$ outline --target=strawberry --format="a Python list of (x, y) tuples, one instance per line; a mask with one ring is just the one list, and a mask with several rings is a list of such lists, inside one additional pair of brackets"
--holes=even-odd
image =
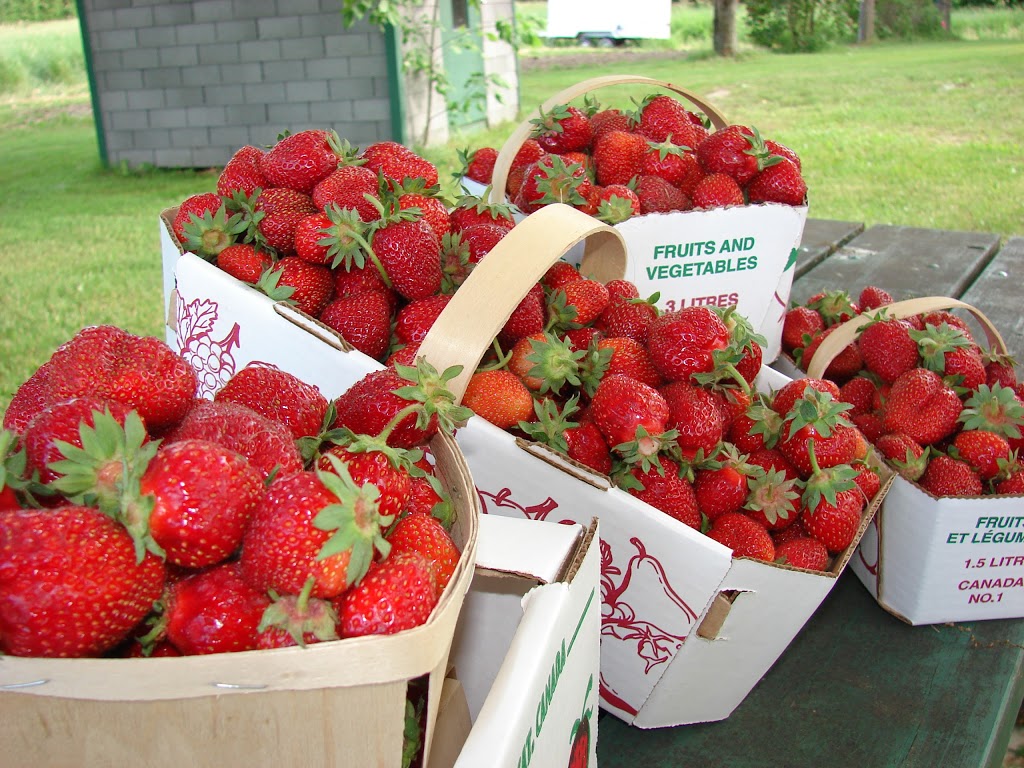
[(592, 325), (608, 305), (610, 298), (607, 288), (599, 281), (586, 278), (582, 278), (565, 284), (553, 292), (548, 304), (548, 311), (557, 327), (571, 327), (569, 323), (581, 326)]
[(1006, 438), (996, 433), (982, 430), (972, 430), (964, 429), (955, 434), (950, 451), (952, 455), (970, 465), (979, 475), (983, 481), (992, 480), (1000, 472), (1000, 462), (1005, 463), (1011, 460), (1011, 451), (1009, 443)]
[(428, 514), (417, 513), (404, 516), (385, 538), (391, 545), (391, 555), (406, 551), (416, 551), (425, 556), (430, 563), (434, 573), (438, 597), (442, 593), (451, 579), (458, 564), (460, 553), (450, 534), (436, 517)]
[(1012, 357), (994, 352), (985, 353), (983, 357), (986, 375), (986, 383), (990, 388), (997, 383), (1004, 387), (1012, 388), (1016, 386), (1018, 382), (1015, 368), (1016, 362)]
[(785, 416), (781, 437), (778, 447), (794, 467), (806, 478), (812, 474), (816, 458), (818, 467), (827, 468), (852, 462), (863, 447), (861, 436), (844, 415), (849, 406), (836, 400), (829, 394), (807, 387), (800, 398)]
[(785, 145), (773, 140), (765, 139), (764, 143), (767, 150), (773, 155), (779, 156), (789, 160), (795, 164), (798, 168), (802, 168), (802, 163), (797, 153), (793, 150)]
[(325, 325), (338, 333), (347, 343), (360, 352), (378, 361), (384, 360), (389, 350), (391, 327), (391, 302), (385, 293), (378, 291), (363, 291), (365, 292), (333, 299), (322, 311), (318, 319)]
[(264, 610), (257, 628), (257, 649), (302, 646), (338, 639), (338, 616), (333, 604), (327, 600), (314, 598), (310, 596), (315, 579), (308, 579), (300, 594), (279, 596)]
[(669, 406), (669, 417), (665, 426), (677, 433), (676, 442), (683, 457), (689, 459), (710, 457), (715, 453), (723, 438), (724, 428), (724, 417), (713, 394), (702, 387), (687, 381), (677, 381), (662, 386), (658, 390)]
[(1024, 405), (1016, 394), (1014, 389), (997, 384), (992, 386), (980, 385), (964, 402), (964, 408), (959, 419), (963, 429), (979, 429), (994, 432), (1008, 438), (1011, 448), (1018, 449), (1024, 430)]
[(681, 476), (679, 465), (671, 459), (661, 458), (661, 468), (654, 467), (644, 470), (638, 466), (633, 468), (622, 485), (628, 493), (690, 527), (699, 530), (701, 523), (701, 516), (693, 486), (689, 480)]
[(756, 173), (746, 187), (746, 193), (749, 203), (778, 203), (795, 207), (805, 205), (807, 193), (807, 186), (797, 165), (785, 158), (781, 161), (765, 167)]
[(399, 210), (419, 210), (423, 219), (433, 231), (439, 242), (444, 235), (450, 232), (451, 227), (450, 216), (447, 203), (435, 193), (422, 190), (422, 184), (406, 182), (395, 190)]
[(521, 169), (525, 168), (539, 160), (546, 152), (535, 139), (527, 138), (519, 148), (510, 165), (511, 169)]
[(264, 239), (268, 247), (283, 255), (293, 253), (295, 229), (301, 219), (319, 210), (309, 195), (289, 188), (281, 187), (268, 187), (260, 191), (252, 207), (254, 214), (259, 219), (256, 225), (259, 233)]
[(411, 495), (411, 476), (408, 461), (403, 460), (403, 454), (375, 441), (357, 438), (351, 441), (333, 445), (323, 452), (317, 462), (317, 468), (326, 472), (337, 472), (338, 461), (342, 464), (357, 487), (370, 483), (376, 487), (379, 494), (377, 501), (378, 512), (382, 517), (395, 518), (403, 511)]
[(973, 390), (986, 382), (986, 373), (980, 350), (967, 333), (960, 328), (947, 322), (936, 324), (926, 324), (924, 330), (911, 332), (912, 338), (918, 343), (923, 367), (938, 373), (951, 383), (968, 390)]
[(470, 408), (473, 412), (502, 429), (509, 429), (524, 421), (531, 421), (534, 415), (533, 400), (529, 390), (520, 378), (510, 371), (500, 369), (476, 372), (471, 377), (462, 400), (464, 406)]
[(575, 206), (585, 202), (591, 183), (583, 166), (577, 163), (567, 162), (559, 155), (546, 155), (525, 170), (523, 183), (515, 199), (515, 203), (524, 213), (531, 213), (548, 204), (555, 203), (562, 203)]
[(726, 438), (741, 451), (748, 453), (775, 446), (782, 428), (782, 418), (761, 399), (757, 398), (740, 412), (734, 415), (728, 427)]
[(630, 454), (635, 450), (641, 457), (653, 457), (666, 441), (665, 434), (670, 413), (667, 401), (657, 390), (634, 379), (618, 375), (603, 377), (594, 394), (588, 412), (612, 449), (621, 454)]
[(976, 471), (967, 463), (943, 454), (937, 454), (930, 459), (926, 468), (919, 481), (920, 487), (937, 497), (958, 496), (978, 496), (983, 494), (982, 480)]
[(636, 193), (639, 200), (641, 214), (689, 210), (692, 206), (690, 198), (682, 191), (668, 182), (656, 176), (642, 175), (636, 179)]
[(289, 428), (281, 422), (272, 420), (239, 403), (196, 400), (178, 425), (164, 436), (164, 444), (193, 439), (209, 440), (236, 451), (246, 457), (265, 479), (276, 473), (285, 474), (302, 469), (302, 457)]
[(951, 435), (956, 429), (963, 405), (955, 391), (943, 382), (939, 374), (924, 368), (915, 368), (904, 373), (893, 383), (887, 398), (883, 415), (883, 421), (886, 432), (903, 432), (922, 445), (931, 445)]
[[(860, 351), (855, 343), (851, 343), (842, 349), (827, 366), (823, 375), (827, 379), (839, 382), (843, 382), (860, 372), (863, 368), (863, 363)], [(805, 370), (809, 367), (822, 342), (838, 329), (838, 325), (828, 327), (813, 337), (807, 345), (794, 351), (794, 359), (798, 366)]]
[(311, 196), (314, 203), (320, 210), (325, 210), (331, 205), (340, 210), (349, 209), (354, 210), (362, 222), (372, 222), (378, 218), (379, 212), (372, 200), (368, 200), (367, 195), (376, 200), (380, 199), (378, 178), (374, 171), (362, 165), (352, 163), (340, 165), (313, 188)]
[(333, 295), (334, 284), (330, 271), (326, 266), (311, 263), (296, 256), (286, 256), (275, 263), (268, 274), (269, 282), (265, 280), (260, 284), (266, 284), (269, 290), (268, 294), (272, 299), (284, 301), (310, 316), (315, 318), (319, 316)]
[(149, 534), (170, 563), (191, 568), (200, 568), (220, 562), (235, 552), (241, 543), (243, 532), (252, 512), (263, 493), (262, 475), (240, 454), (210, 441), (190, 440), (167, 444), (160, 448), (150, 461), (139, 483), (139, 494), (153, 497), (148, 523)]
[(29, 506), (21, 504), (21, 495), (26, 492), (29, 484), (27, 471), (27, 458), (25, 449), (20, 446), (18, 436), (10, 430), (0, 430), (0, 510), (18, 508), (22, 506)]
[(887, 291), (877, 286), (869, 285), (863, 288), (858, 297), (858, 303), (863, 311), (879, 308), (894, 303), (894, 297)]
[(702, 178), (696, 185), (690, 197), (694, 208), (699, 209), (706, 209), (739, 205), (744, 205), (746, 201), (742, 190), (738, 183), (729, 175), (722, 173), (710, 173)]
[(641, 103), (636, 116), (636, 131), (652, 141), (660, 143), (669, 141), (689, 148), (693, 150), (705, 140), (708, 134), (698, 118), (680, 102), (669, 95), (648, 95)]
[(818, 293), (808, 299), (806, 305), (816, 310), (821, 314), (826, 326), (845, 322), (860, 314), (861, 309), (846, 291), (838, 290), (834, 291), (827, 291)]
[(656, 388), (664, 383), (662, 376), (654, 366), (644, 345), (632, 339), (625, 337), (608, 337), (597, 341), (597, 348), (599, 352), (606, 350), (612, 354), (604, 375), (624, 375)]
[(970, 327), (964, 319), (954, 314), (948, 310), (935, 310), (920, 316), (921, 327), (916, 330), (924, 330), (931, 326), (938, 328), (944, 324), (950, 326), (950, 328), (961, 331), (966, 340), (973, 343), (975, 341)]
[(376, 551), (386, 551), (381, 529), (391, 522), (391, 518), (380, 514), (375, 485), (357, 486), (341, 461), (334, 459), (334, 472), (302, 471), (281, 477), (271, 484), (254, 511), (244, 536), (240, 561), (242, 579), (260, 591), (272, 589), (280, 593), (298, 594), (311, 576), (316, 582), (310, 594), (315, 597), (330, 598), (340, 594), (360, 580), (366, 572)]
[(445, 294), (438, 294), (408, 302), (398, 313), (395, 319), (394, 332), (395, 337), (400, 344), (406, 345), (423, 340), (434, 323), (451, 300), (451, 295)]
[(652, 323), (647, 344), (654, 364), (666, 379), (675, 381), (686, 380), (693, 374), (709, 372), (715, 368), (713, 351), (727, 347), (730, 341), (729, 331), (722, 319), (711, 309), (704, 307), (687, 307), (680, 310), (664, 313)]
[(611, 184), (627, 184), (642, 171), (643, 159), (648, 150), (648, 144), (643, 136), (625, 131), (610, 130), (604, 133), (594, 141), (592, 153), (597, 183), (603, 186)]
[(730, 125), (711, 134), (696, 147), (697, 158), (707, 174), (712, 175), (724, 174), (733, 178), (740, 187), (747, 185), (758, 173), (771, 165), (783, 162), (783, 158), (779, 156), (771, 156), (757, 130), (746, 126)]
[(886, 382), (892, 383), (902, 374), (919, 365), (918, 343), (911, 335), (912, 329), (908, 322), (897, 319), (881, 319), (867, 324), (862, 330), (856, 342), (864, 367)]
[(798, 518), (798, 508), (800, 496), (796, 483), (796, 473), (789, 475), (786, 469), (763, 466), (760, 458), (754, 459), (748, 456), (747, 465), (761, 467), (765, 471), (760, 474), (753, 474), (748, 484), (748, 493), (743, 504), (742, 511), (772, 533), (791, 527)]
[(748, 482), (762, 473), (759, 467), (747, 463), (746, 456), (741, 455), (733, 446), (726, 446), (716, 457), (712, 464), (696, 471), (693, 485), (700, 510), (712, 522), (725, 513), (736, 512), (746, 503), (748, 495)]
[(248, 144), (236, 150), (219, 175), (217, 183), (217, 194), (223, 197), (231, 197), (237, 192), (242, 192), (245, 196), (252, 195), (256, 189), (270, 186), (260, 168), (260, 162), (266, 150)]
[(479, 223), (463, 228), (460, 233), (461, 240), (469, 249), (469, 263), (474, 264), (478, 263), (507, 235), (508, 229), (498, 224)]
[(582, 279), (582, 276), (575, 266), (565, 261), (557, 261), (548, 268), (544, 276), (541, 281), (544, 286), (552, 290), (563, 287), (567, 283)]
[(737, 512), (728, 512), (715, 519), (707, 533), (708, 537), (733, 550), (733, 557), (746, 557), (773, 563), (775, 559), (775, 548), (773, 540), (765, 528), (744, 514)]
[(806, 570), (823, 571), (827, 569), (829, 557), (829, 551), (822, 542), (815, 538), (808, 536), (799, 536), (775, 547), (776, 563)]
[(826, 379), (819, 379), (808, 377), (801, 379), (796, 379), (786, 383), (782, 388), (775, 392), (771, 400), (771, 407), (778, 414), (784, 417), (788, 415), (793, 408), (804, 396), (805, 391), (809, 388), (828, 394), (835, 400), (840, 400), (840, 388), (833, 382)]
[(852, 417), (857, 415), (869, 413), (874, 410), (874, 404), (878, 394), (878, 386), (874, 381), (866, 376), (856, 376), (841, 384), (838, 399), (851, 405), (848, 415)]
[(328, 401), (318, 388), (303, 381), (293, 374), (268, 363), (250, 362), (234, 374), (228, 382), (216, 393), (214, 400), (218, 402), (231, 402), (246, 406), (264, 416), (287, 426), (296, 440), (319, 434), (328, 406)]
[(28, 379), (17, 388), (11, 398), (3, 417), (2, 427), (19, 435), (23, 431), (29, 421), (39, 412), (52, 403), (62, 398), (61, 395), (50, 394), (49, 383), (50, 372), (54, 367), (50, 361), (46, 361), (33, 372)]
[(334, 298), (341, 298), (351, 296), (370, 291), (382, 293), (386, 298), (391, 311), (396, 310), (398, 303), (397, 293), (387, 286), (380, 272), (372, 262), (364, 261), (363, 266), (349, 265), (347, 267), (333, 270), (334, 286)]
[(272, 266), (273, 260), (269, 253), (258, 249), (254, 245), (238, 243), (229, 246), (218, 253), (216, 259), (216, 265), (225, 272), (240, 281), (255, 285), (260, 279), (264, 272)]
[(515, 227), (515, 220), (510, 206), (503, 203), (490, 203), (486, 194), (479, 197), (470, 195), (460, 196), (449, 215), (452, 232), (459, 232), (477, 224), (491, 224), (507, 229)]
[(437, 602), (439, 592), (430, 562), (423, 554), (412, 549), (391, 554), (378, 564), (354, 587), (341, 596), (336, 602), (342, 637), (392, 634), (424, 624)]
[(512, 346), (522, 339), (543, 331), (546, 320), (546, 310), (544, 300), (543, 289), (530, 291), (518, 304), (504, 324), (498, 336), (500, 342), (505, 346)]
[(879, 451), (897, 471), (901, 475), (909, 481), (917, 481), (925, 470), (928, 460), (928, 456), (922, 446), (910, 436), (896, 432), (889, 432), (878, 437), (874, 444)]
[(172, 222), (172, 231), (180, 243), (184, 244), (186, 240), (185, 226), (191, 222), (201, 220), (204, 215), (214, 213), (222, 208), (223, 202), (220, 196), (214, 193), (201, 193), (189, 196), (180, 204), (177, 212)]
[(644, 345), (649, 337), (650, 328), (660, 312), (650, 299), (631, 298), (627, 300), (614, 301), (610, 283), (605, 285), (609, 290), (610, 299), (609, 304), (595, 322), (595, 326), (611, 337), (628, 337)]
[(440, 256), (440, 243), (429, 225), (421, 219), (409, 218), (401, 214), (392, 215), (373, 233), (371, 245), (374, 258), (385, 279), (396, 292), (408, 300), (423, 298), (440, 292), (442, 278)]
[(819, 313), (810, 307), (798, 306), (787, 310), (784, 319), (781, 341), (783, 350), (790, 353), (808, 346), (812, 338), (824, 331), (824, 321)]
[(672, 186), (682, 189), (692, 189), (698, 179), (704, 175), (694, 154), (675, 144), (667, 141), (659, 143), (653, 141), (648, 143), (648, 148), (643, 157), (641, 165), (641, 174), (659, 177), (669, 182)]
[(343, 153), (338, 136), (333, 132), (317, 129), (310, 129), (288, 135), (276, 142), (273, 147), (260, 158), (259, 167), (270, 187), (285, 187), (308, 195), (320, 181), (338, 167), (339, 155)]
[(596, 217), (603, 222), (613, 225), (620, 223), (641, 213), (641, 206), (640, 199), (634, 191), (625, 185), (617, 184), (612, 184), (598, 189), (596, 201)]
[(166, 569), (158, 557), (148, 553), (138, 560), (133, 543), (125, 529), (95, 508), (69, 505), (47, 510), (17, 509), (0, 511), (0, 633), (0, 651), (13, 656), (76, 657), (99, 655), (119, 644), (147, 614), (163, 589)]
[(171, 584), (166, 591), (161, 624), (168, 640), (184, 655), (198, 655), (255, 650), (258, 646), (258, 627), (265, 611), (272, 601), (265, 593), (250, 586), (241, 576), (239, 563), (231, 561), (194, 574)]
[(293, 248), (296, 256), (312, 264), (330, 266), (332, 261), (333, 254), (328, 251), (329, 245), (324, 242), (332, 226), (332, 220), (326, 213), (318, 212), (306, 216), (297, 222), (294, 234)]
[(1015, 460), (1006, 464), (1001, 467), (1000, 472), (993, 480), (993, 492), (999, 494), (1010, 494), (1019, 495), (1024, 494), (1024, 465), (1019, 461)]
[(439, 176), (435, 165), (413, 151), (393, 141), (382, 141), (368, 144), (359, 156), (370, 170), (383, 176), (390, 187), (393, 182), (400, 182), (407, 178), (422, 179), (425, 186), (430, 187), (437, 185)]
[(182, 223), (182, 214), (183, 206), (175, 220), (181, 227), (182, 235), (178, 238), (185, 249), (208, 261), (214, 261), (220, 252), (233, 244), (247, 231), (249, 223), (242, 212), (233, 210), (229, 216), (227, 206), (221, 204), (221, 198), (215, 196), (217, 203), (202, 211), (193, 212)]
[(545, 152), (558, 154), (589, 149), (593, 135), (589, 119), (583, 111), (576, 107), (568, 105), (557, 105), (549, 111), (530, 121), (535, 126), (532, 136)]
[(610, 475), (612, 471), (612, 461), (610, 449), (599, 429), (593, 422), (586, 422), (574, 427), (567, 427), (562, 434), (566, 442), (566, 452), (569, 457), (601, 474)]
[(458, 151), (459, 158), (462, 163), (462, 170), (457, 174), (488, 186), (491, 182), (494, 166), (498, 156), (498, 150), (493, 147), (481, 147), (470, 152), (467, 148)]
[(801, 514), (801, 522), (810, 535), (822, 542), (830, 553), (842, 552), (853, 542), (860, 524), (861, 515), (864, 505), (863, 493), (858, 489), (836, 491), (834, 502), (824, 495), (815, 503), (805, 506)]

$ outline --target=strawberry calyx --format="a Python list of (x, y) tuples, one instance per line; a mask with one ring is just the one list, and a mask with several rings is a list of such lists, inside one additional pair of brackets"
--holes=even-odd
[(286, 303), (291, 306), (296, 306), (297, 302), (291, 298), (296, 290), (294, 286), (279, 284), (282, 274), (281, 270), (272, 265), (263, 271), (258, 281), (253, 287), (261, 292), (273, 301)]
[(659, 161), (663, 161), (669, 156), (681, 156), (688, 152), (692, 152), (693, 148), (683, 145), (672, 143), (672, 134), (669, 134), (664, 142), (648, 141), (648, 145), (653, 151), (657, 152)]
[(554, 105), (547, 113), (540, 109), (538, 117), (533, 118), (529, 121), (534, 127), (532, 130), (530, 137), (535, 139), (552, 134), (560, 134), (565, 130), (562, 121), (572, 116), (567, 104)]
[[(331, 269), (343, 266), (346, 271), (350, 271), (353, 267), (362, 269), (365, 265), (366, 254), (373, 252), (365, 236), (367, 228), (356, 210), (349, 208), (342, 209), (334, 202), (327, 204), (324, 210), (330, 221), (330, 225), (319, 230), (325, 236), (317, 241), (318, 245), (327, 248), (326, 256), (332, 259)], [(382, 275), (386, 284), (391, 287), (386, 275)]]
[(848, 320), (858, 314), (858, 309), (847, 292), (842, 290), (837, 290), (820, 293), (807, 302), (806, 306), (819, 312), (824, 320), (826, 326), (834, 325)]
[(787, 476), (784, 470), (778, 470), (769, 468), (760, 474), (750, 474), (748, 481), (748, 497), (742, 509), (762, 513), (772, 526), (780, 520), (786, 520), (796, 516), (801, 495), (797, 488), (797, 480)]
[(352, 478), (344, 462), (335, 456), (327, 453), (332, 471), (316, 470), (317, 476), (326, 489), (337, 498), (339, 502), (329, 504), (321, 509), (313, 519), (313, 525), (318, 529), (332, 534), (322, 546), (315, 559), (322, 560), (346, 551), (351, 552), (346, 574), (347, 587), (351, 587), (359, 582), (367, 572), (376, 554), (385, 557), (390, 550), (390, 545), (383, 536), (383, 531), (393, 520), (393, 516), (380, 514), (379, 508), (380, 490), (370, 482), (359, 487)]
[(753, 422), (748, 434), (760, 436), (766, 448), (772, 448), (778, 443), (784, 422), (783, 417), (772, 409), (759, 394), (751, 403), (745, 411), (746, 416)]
[(27, 470), (28, 466), (27, 451), (19, 444), (18, 435), (10, 430), (0, 429), (0, 499), (12, 499), (21, 506), (36, 507), (40, 506), (37, 496), (43, 497), (53, 495), (55, 491), (47, 485), (39, 482), (37, 471), (28, 477)]
[(757, 166), (758, 172), (766, 168), (780, 163), (784, 158), (779, 155), (773, 154), (766, 144), (756, 127), (750, 126), (749, 128), (750, 134), (743, 134), (747, 139), (751, 146), (743, 151), (744, 153), (752, 156), (757, 159)]
[(578, 163), (566, 163), (564, 159), (557, 155), (550, 155), (548, 160), (538, 164), (538, 174), (536, 180), (537, 190), (540, 196), (536, 202), (541, 204), (562, 203), (572, 206), (584, 205), (587, 201), (579, 189), (585, 178), (576, 174), (584, 167)]
[(830, 437), (837, 426), (852, 427), (851, 423), (844, 414), (853, 407), (851, 404), (837, 401), (830, 394), (809, 386), (804, 389), (802, 394), (783, 419), (783, 425), (789, 424), (789, 434), (794, 435), (805, 427), (809, 427), (824, 439)]
[(804, 507), (813, 514), (823, 499), (829, 504), (833, 506), (838, 504), (837, 496), (839, 492), (858, 488), (855, 479), (857, 475), (857, 471), (847, 464), (841, 464), (821, 470), (816, 458), (812, 439), (808, 443), (808, 454), (812, 470), (811, 475), (805, 480), (797, 480), (796, 485), (802, 489), (802, 500)]
[(607, 224), (614, 225), (631, 219), (635, 214), (633, 201), (622, 195), (612, 193), (607, 197), (602, 198), (597, 208), (595, 216), (601, 221)]
[(964, 402), (965, 408), (960, 412), (959, 420), (964, 429), (973, 429), (994, 432), (1008, 438), (1021, 438), (1024, 425), (1024, 405), (1017, 398), (1013, 389), (996, 383), (991, 386), (985, 384), (979, 385), (973, 394)]
[(184, 238), (184, 246), (194, 254), (208, 261), (212, 261), (225, 248), (235, 243), (240, 235), (248, 230), (249, 224), (241, 211), (234, 212), (228, 217), (228, 206), (226, 202), (214, 211), (207, 210), (200, 216), (193, 213), (183, 228)]
[(612, 446), (612, 450), (619, 458), (619, 463), (628, 469), (639, 467), (642, 472), (648, 472), (653, 468), (658, 469), (660, 474), (664, 474), (660, 458), (661, 454), (671, 454), (677, 447), (676, 440), (679, 434), (677, 430), (671, 429), (658, 434), (652, 434), (642, 425), (637, 427), (634, 439)]
[(338, 639), (337, 626), (338, 619), (337, 612), (329, 600), (312, 598), (311, 593), (317, 580), (311, 576), (306, 580), (299, 595), (279, 595), (271, 590), (270, 595), (272, 602), (265, 610), (257, 627), (257, 632), (261, 633), (269, 629), (279, 629), (287, 632), (299, 647), (307, 646), (306, 638), (311, 637), (320, 642)]
[[(590, 354), (590, 349), (574, 350), (569, 340), (547, 332), (542, 339), (529, 339), (531, 351), (524, 359), (532, 364), (528, 372), (528, 376), (540, 380), (539, 394), (550, 392), (560, 394), (562, 387), (567, 384), (578, 388), (583, 387), (582, 377), (593, 378), (593, 368), (584, 362)], [(592, 383), (596, 388), (596, 380)]]
[(233, 214), (239, 214), (245, 227), (239, 231), (243, 243), (253, 243), (276, 258), (276, 250), (270, 247), (259, 228), (260, 223), (267, 214), (263, 211), (256, 211), (256, 202), (262, 193), (262, 188), (256, 187), (251, 194), (247, 194), (241, 189), (236, 189), (231, 196), (224, 198), (224, 208)]
[(520, 421), (518, 426), (530, 439), (544, 444), (565, 455), (569, 455), (569, 446), (565, 434), (566, 430), (579, 426), (579, 422), (571, 419), (579, 410), (577, 395), (573, 395), (563, 405), (560, 410), (557, 402), (549, 398), (535, 400), (534, 405), (536, 420), (532, 422)]
[(471, 254), (468, 244), (459, 232), (447, 232), (442, 236), (440, 253), (442, 277), (441, 293), (452, 294), (467, 278), (475, 266), (470, 259)]
[(973, 343), (962, 330), (947, 323), (943, 322), (937, 325), (926, 325), (923, 330), (910, 330), (909, 335), (917, 343), (924, 367), (940, 374), (944, 373), (946, 366), (946, 354), (958, 348), (971, 347)]
[(411, 403), (396, 414), (379, 434), (384, 440), (405, 417), (412, 413), (416, 414), (418, 428), (427, 429), (432, 419), (437, 417), (439, 429), (452, 434), (459, 427), (463, 426), (473, 414), (471, 410), (458, 404), (454, 395), (448, 387), (448, 383), (462, 372), (462, 366), (453, 366), (440, 373), (423, 358), (418, 358), (415, 366), (395, 365), (396, 372), (410, 384), (394, 390), (394, 394)]
[(502, 202), (490, 202), (490, 194), (493, 186), (488, 184), (481, 195), (463, 195), (456, 199), (455, 209), (472, 209), (478, 214), (489, 216), (496, 221), (511, 219), (518, 209), (510, 203)]
[(141, 563), (148, 551), (162, 558), (164, 551), (153, 539), (149, 530), (149, 517), (155, 505), (155, 496), (141, 494), (140, 481), (160, 444), (160, 440), (149, 440), (145, 427), (136, 410), (129, 411), (123, 428), (106, 408), (105, 411), (92, 411), (93, 426), (83, 423), (78, 427), (82, 448), (60, 440), (54, 443), (65, 458), (51, 463), (48, 467), (61, 475), (49, 484), (74, 503), (96, 508), (125, 527), (134, 542), (137, 561)]

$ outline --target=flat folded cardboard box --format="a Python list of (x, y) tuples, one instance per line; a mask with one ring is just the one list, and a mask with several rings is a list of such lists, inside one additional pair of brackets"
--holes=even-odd
[(596, 765), (600, 631), (600, 558), (597, 520), (592, 520), (587, 527), (558, 525), (485, 515), (481, 520), (476, 574), (457, 627), (450, 660), (455, 674), (448, 680), (449, 700), (441, 708), (430, 768), (477, 768), (484, 765), (496, 768), (562, 768), (569, 764), (577, 734), (582, 743), (575, 747), (588, 757), (586, 764)]
[[(848, 557), (839, 558), (831, 574), (813, 574), (782, 566), (734, 561), (730, 550), (610, 484), (607, 477), (596, 475), (540, 445), (525, 442), (475, 416), (456, 435), (486, 513), (584, 525), (594, 516), (601, 518), (602, 605), (601, 705), (626, 721), (645, 728), (724, 719), (737, 707), (830, 591)], [(168, 329), (171, 347), (190, 345), (181, 306), (197, 307), (184, 315), (203, 318), (201, 351), (192, 363), (212, 381), (252, 359), (274, 363), (328, 392), (338, 392), (381, 364), (351, 349), (330, 331), (301, 313), (278, 304), (193, 255), (181, 253), (169, 232), (169, 212), (164, 213), (161, 229), (169, 305), (177, 306), (177, 328)], [(715, 685), (694, 696), (674, 696), (669, 692), (685, 689), (712, 652), (722, 672)], [(777, 388), (788, 380), (765, 367), (760, 386)], [(725, 621), (721, 632), (696, 633), (704, 621)], [(768, 596), (785, 585), (787, 598), (784, 611)], [(758, 630), (751, 636), (747, 630), (747, 615)], [(874, 509), (865, 514), (864, 528)]]
[(311, 646), (187, 657), (70, 659), (0, 657), (0, 740), (4, 745), (3, 765), (98, 768), (117, 765), (178, 766), (292, 765), (325, 766), (360, 764), (400, 768), (408, 682), (428, 675), (427, 750), (438, 714), (450, 650), (460, 609), (474, 574), (479, 508), (465, 464), (452, 439), (442, 435), (431, 444), (440, 477), (453, 496), (459, 513), (452, 533), (463, 552), (456, 572), (426, 624), (396, 635), (345, 639)]

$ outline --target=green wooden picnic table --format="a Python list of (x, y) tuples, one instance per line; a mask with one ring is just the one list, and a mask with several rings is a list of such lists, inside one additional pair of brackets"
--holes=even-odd
[[(607, 714), (600, 719), (597, 757), (602, 768), (666, 768), (679, 766), (710, 768), (999, 768), (1024, 696), (1024, 619), (981, 621), (912, 627), (881, 609), (853, 573), (847, 570), (807, 625), (741, 705), (724, 721), (652, 730), (634, 728)], [(808, 220), (797, 262), (792, 298), (798, 302), (821, 290), (845, 289), (855, 296), (868, 283), (887, 289), (898, 299), (930, 295), (956, 297), (981, 309), (1001, 331), (1011, 353), (1024, 362), (1024, 317), (1021, 282), (1024, 272), (1024, 237), (1002, 240), (998, 235), (889, 226), (865, 227), (857, 222)]]

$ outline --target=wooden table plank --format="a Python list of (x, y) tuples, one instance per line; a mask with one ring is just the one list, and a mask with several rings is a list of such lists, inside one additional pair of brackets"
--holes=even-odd
[(974, 280), (999, 248), (999, 237), (994, 234), (944, 231), (892, 226), (873, 226), (861, 233), (796, 280), (791, 295), (792, 300), (802, 302), (819, 291), (843, 289), (856, 296), (865, 285), (873, 284), (888, 290), (899, 300), (927, 295), (960, 296)]
[(837, 768), (936, 768), (997, 768), (1002, 765), (1012, 723), (1024, 693), (1020, 685), (1024, 650), (1024, 620), (1006, 620), (912, 627), (882, 611), (851, 572), (846, 571), (826, 601), (771, 670), (733, 714), (721, 722), (645, 731), (628, 726), (613, 716), (604, 716), (599, 725), (598, 756), (601, 768), (695, 766), (706, 768), (805, 768), (822, 764)]
[(1007, 241), (984, 270), (963, 294), (962, 300), (979, 308), (995, 325), (1000, 332), (1010, 352), (1019, 364), (1024, 364), (1024, 308), (1022, 304), (1024, 293), (1024, 237), (1015, 237)]
[(795, 278), (798, 278), (829, 256), (838, 248), (846, 243), (864, 230), (864, 223), (826, 219), (808, 219), (805, 224), (795, 266)]

